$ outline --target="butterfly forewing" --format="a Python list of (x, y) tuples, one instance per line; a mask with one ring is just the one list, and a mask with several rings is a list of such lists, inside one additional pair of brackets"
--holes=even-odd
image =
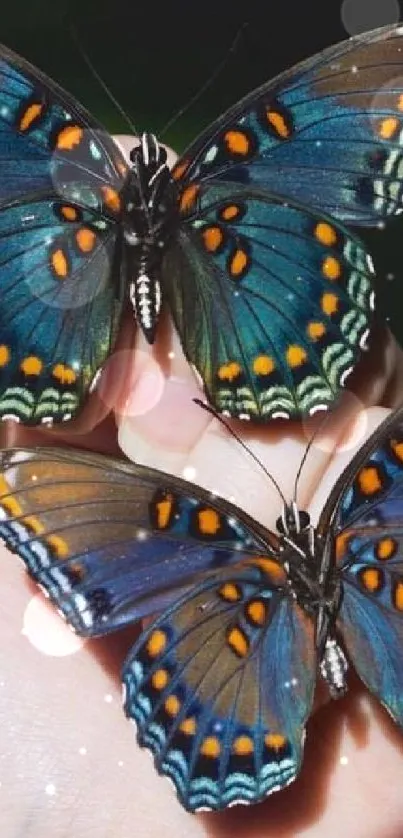
[(245, 552), (260, 553), (263, 547), (257, 525), (234, 507), (179, 479), (114, 459), (72, 450), (39, 449), (13, 449), (1, 452), (0, 535), (9, 547), (21, 556), (30, 574), (44, 589), (77, 632), (84, 635), (105, 634), (167, 604), (199, 576), (237, 562)]
[(215, 179), (264, 187), (289, 199), (293, 199), (352, 223), (371, 225), (400, 211), (402, 194), (402, 116), (403, 78), (402, 27), (392, 26), (365, 33), (334, 46), (287, 71), (253, 92), (216, 121), (187, 151), (174, 169), (178, 182), (187, 183)]
[(6, 49), (0, 48), (0, 286), (2, 303), (0, 317), (0, 418), (13, 418), (28, 424), (67, 420), (76, 414), (87, 394), (94, 377), (112, 350), (122, 312), (117, 224), (120, 213), (119, 192), (128, 169), (116, 145), (83, 108), (41, 73)]

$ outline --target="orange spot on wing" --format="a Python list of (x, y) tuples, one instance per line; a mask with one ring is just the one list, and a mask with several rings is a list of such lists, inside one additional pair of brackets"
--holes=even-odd
[(58, 135), (56, 142), (56, 149), (61, 150), (69, 151), (79, 145), (83, 137), (83, 130), (79, 125), (69, 124), (62, 128)]
[(357, 477), (359, 487), (362, 493), (369, 496), (376, 493), (382, 489), (382, 481), (378, 469), (374, 466), (368, 466), (362, 468)]
[(248, 136), (243, 131), (237, 130), (228, 130), (224, 136), (224, 141), (229, 151), (234, 154), (242, 156), (246, 156), (250, 149), (250, 142)]
[(166, 633), (159, 629), (155, 629), (152, 633), (148, 639), (146, 647), (148, 654), (152, 657), (156, 657), (163, 652), (166, 646), (167, 642), (167, 638)]
[(64, 559), (68, 557), (69, 553), (69, 548), (65, 540), (61, 537), (55, 534), (53, 535), (49, 535), (46, 539), (47, 544), (51, 549), (53, 554), (54, 554), (60, 559)]
[(176, 716), (180, 710), (181, 704), (180, 700), (174, 695), (170, 695), (166, 699), (164, 704), (166, 712), (171, 716)]
[(44, 532), (45, 528), (39, 519), (35, 516), (27, 516), (22, 519), (22, 523), (32, 532), (36, 534), (40, 534)]
[(200, 752), (203, 756), (211, 758), (216, 758), (220, 755), (221, 749), (220, 743), (217, 737), (213, 736), (208, 736), (202, 741), (200, 748)]
[(403, 463), (403, 442), (400, 442), (396, 440), (391, 440), (390, 444), (393, 451), (398, 460), (402, 461)]
[(274, 750), (278, 751), (284, 748), (288, 740), (282, 735), (277, 733), (269, 733), (271, 734), (266, 734), (265, 739), (265, 743), (268, 748)]
[(32, 375), (36, 376), (40, 374), (42, 370), (43, 366), (42, 362), (38, 357), (34, 356), (28, 356), (21, 362), (20, 367), (21, 371), (26, 375)]
[(0, 367), (2, 367), (6, 366), (10, 359), (11, 355), (9, 347), (4, 344), (3, 344), (1, 345), (0, 346)]
[(393, 603), (396, 609), (403, 612), (403, 582), (399, 580), (395, 583), (393, 591)]
[(157, 669), (153, 674), (151, 680), (153, 687), (158, 690), (163, 690), (166, 686), (168, 682), (169, 678), (167, 670), (163, 669)]
[(189, 160), (182, 160), (177, 163), (173, 168), (171, 173), (174, 180), (178, 180), (184, 175), (187, 170), (189, 166)]
[(379, 560), (384, 561), (391, 559), (395, 554), (397, 550), (398, 545), (394, 539), (390, 537), (382, 538), (377, 544), (375, 550), (376, 556)]
[(273, 559), (266, 557), (255, 557), (250, 560), (254, 564), (259, 567), (262, 572), (267, 576), (272, 584), (281, 585), (285, 583), (286, 579), (286, 575), (282, 565)]
[(58, 278), (65, 278), (68, 274), (68, 261), (66, 255), (62, 249), (59, 248), (52, 252), (51, 257), (51, 262), (54, 272)]
[(218, 250), (221, 245), (223, 241), (223, 234), (221, 230), (218, 226), (211, 226), (203, 228), (202, 235), (203, 239), (206, 250), (210, 252), (214, 252)]
[(309, 337), (313, 342), (321, 338), (326, 333), (326, 329), (325, 325), (321, 322), (317, 321), (313, 321), (307, 324), (307, 333)]
[(332, 256), (327, 256), (324, 260), (322, 266), (322, 272), (324, 276), (328, 279), (333, 281), (339, 278), (341, 274), (341, 266), (339, 260)]
[(11, 495), (1, 499), (1, 505), (11, 516), (16, 517), (20, 516), (22, 513), (22, 509), (19, 503), (16, 498)]
[(227, 640), (229, 645), (234, 652), (240, 657), (244, 657), (247, 655), (249, 648), (249, 642), (247, 637), (243, 631), (239, 627), (235, 626), (228, 631)]
[(179, 204), (180, 212), (185, 213), (190, 212), (194, 207), (198, 193), (199, 193), (200, 187), (198, 184), (191, 184), (185, 188), (180, 197)]
[(269, 124), (282, 139), (288, 138), (291, 134), (290, 126), (287, 123), (283, 115), (278, 112), (273, 110), (267, 109), (266, 113), (266, 117)]
[(173, 496), (169, 494), (162, 500), (156, 503), (157, 521), (157, 527), (160, 529), (165, 529), (169, 523), (173, 505)]
[(219, 369), (217, 373), (219, 379), (223, 381), (229, 381), (231, 382), (237, 378), (241, 373), (241, 369), (240, 365), (236, 362), (229, 362), (228, 364), (222, 365)]
[(118, 214), (121, 209), (121, 200), (119, 194), (116, 190), (109, 186), (105, 185), (101, 187), (101, 191), (104, 203), (108, 210), (109, 210), (114, 214)]
[(43, 104), (38, 102), (39, 103), (31, 103), (27, 108), (20, 119), (19, 130), (23, 132), (28, 131), (34, 122), (39, 118), (42, 113), (44, 108)]
[(397, 132), (400, 126), (399, 119), (393, 116), (383, 118), (379, 124), (378, 132), (381, 139), (387, 140), (392, 139)]
[(267, 608), (264, 602), (260, 600), (254, 600), (249, 602), (246, 608), (246, 613), (247, 617), (253, 625), (261, 627), (265, 623), (267, 615)]
[(94, 232), (90, 228), (82, 227), (76, 233), (76, 240), (78, 248), (84, 253), (88, 253), (92, 251), (95, 245), (96, 241), (96, 236)]
[(57, 379), (60, 383), (66, 385), (70, 385), (75, 382), (77, 377), (76, 372), (72, 368), (61, 363), (57, 363), (53, 368), (52, 373), (53, 377)]
[(78, 214), (77, 210), (73, 207), (68, 205), (65, 205), (60, 208), (60, 211), (65, 220), (70, 221), (76, 221), (78, 216)]
[(336, 536), (335, 548), (336, 560), (341, 561), (345, 556), (348, 549), (348, 545), (351, 538), (351, 532), (345, 531)]
[(301, 347), (297, 345), (290, 345), (286, 351), (286, 360), (290, 368), (296, 368), (300, 366), (305, 362), (307, 358), (307, 354), (305, 350)]
[(232, 748), (233, 753), (239, 756), (246, 756), (252, 754), (254, 751), (254, 743), (252, 738), (246, 735), (240, 735), (233, 741)]
[(195, 734), (196, 730), (196, 721), (194, 717), (188, 717), (181, 722), (179, 726), (180, 730), (187, 735), (191, 736)]
[(225, 221), (231, 221), (236, 219), (240, 214), (240, 207), (235, 204), (231, 204), (222, 208), (220, 212), (220, 217)]
[(269, 356), (265, 355), (262, 355), (255, 358), (253, 362), (253, 370), (256, 375), (260, 375), (265, 376), (271, 374), (275, 368), (275, 364), (273, 359)]
[(383, 575), (379, 569), (367, 567), (360, 572), (359, 577), (362, 584), (365, 589), (370, 593), (375, 593), (379, 591), (383, 585)]
[(231, 276), (237, 278), (243, 274), (247, 268), (249, 264), (249, 257), (245, 250), (241, 248), (237, 248), (232, 256), (230, 260), (229, 267), (230, 272)]
[(201, 534), (206, 535), (215, 535), (220, 528), (221, 522), (220, 515), (213, 509), (203, 509), (198, 512), (198, 527)]
[(337, 240), (337, 235), (336, 231), (333, 226), (326, 222), (320, 222), (315, 226), (314, 234), (317, 240), (322, 244), (326, 246), (332, 246), (336, 244)]
[(221, 598), (228, 602), (234, 602), (238, 601), (241, 597), (241, 592), (239, 588), (235, 583), (227, 582), (222, 585), (219, 590), (219, 594)]
[(325, 292), (322, 296), (321, 302), (321, 306), (323, 311), (326, 315), (331, 316), (337, 312), (339, 304), (339, 299), (337, 295), (329, 292)]

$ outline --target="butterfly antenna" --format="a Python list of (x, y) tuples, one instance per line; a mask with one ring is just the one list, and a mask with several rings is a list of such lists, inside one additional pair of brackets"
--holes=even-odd
[(138, 134), (135, 126), (126, 112), (109, 88), (94, 66), (86, 51), (83, 47), (77, 34), (77, 32), (72, 22), (68, 21), (68, 28), (73, 42), (77, 50), (89, 69), (91, 73), (103, 90), (116, 109), (122, 117), (133, 134)]
[(176, 122), (201, 98), (219, 76), (233, 54), (237, 51), (245, 30), (250, 23), (244, 22), (239, 29), (227, 53), (207, 80), (181, 109), (178, 110), (168, 121), (159, 133), (161, 140), (167, 132), (172, 126)]
[(284, 505), (288, 506), (284, 495), (280, 488), (279, 484), (257, 456), (246, 444), (221, 415), (210, 405), (196, 398), (192, 401), (216, 419), (248, 454), (270, 480), (278, 492)]
[(297, 497), (298, 485), (306, 460), (315, 440), (323, 429), (324, 425), (328, 421), (329, 417), (327, 410), (322, 420), (312, 435), (306, 447), (303, 455), (301, 459), (300, 464), (296, 476), (294, 484), (293, 501), (294, 504), (297, 505)]

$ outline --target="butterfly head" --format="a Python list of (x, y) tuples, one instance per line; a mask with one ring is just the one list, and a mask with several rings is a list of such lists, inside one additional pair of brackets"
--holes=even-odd
[(277, 519), (276, 525), (278, 532), (291, 538), (300, 534), (310, 528), (310, 516), (306, 511), (298, 509), (297, 505), (294, 501), (289, 504), (284, 504), (283, 507), (281, 516)]

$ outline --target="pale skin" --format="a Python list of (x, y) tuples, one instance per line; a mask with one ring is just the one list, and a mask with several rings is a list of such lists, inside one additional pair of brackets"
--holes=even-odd
[[(75, 838), (161, 838), (198, 838), (202, 836), (252, 838), (290, 838), (301, 835), (311, 838), (399, 838), (403, 832), (401, 793), (403, 778), (403, 735), (353, 675), (350, 679), (350, 693), (343, 701), (329, 703), (325, 690), (319, 690), (316, 712), (308, 727), (306, 753), (300, 777), (293, 786), (258, 806), (236, 808), (224, 813), (192, 816), (181, 808), (170, 785), (156, 774), (148, 754), (137, 747), (133, 730), (120, 709), (120, 667), (140, 627), (134, 626), (115, 636), (90, 642), (66, 657), (49, 656), (35, 648), (21, 632), (25, 610), (36, 591), (16, 557), (1, 548), (2, 586), (0, 617), (0, 833), (5, 838), (51, 838), (73, 834)], [(182, 476), (185, 467), (189, 478), (229, 498), (272, 529), (281, 509), (281, 500), (266, 476), (216, 422), (191, 402), (201, 392), (168, 322), (164, 322), (155, 349), (149, 349), (138, 335), (133, 353), (131, 323), (123, 331), (113, 372), (103, 384), (104, 399), (94, 396), (81, 419), (73, 427), (46, 433), (3, 425), (1, 444), (63, 443), (116, 453), (120, 450), (110, 408), (114, 406), (121, 450), (133, 459)], [(339, 474), (365, 439), (402, 398), (403, 356), (387, 330), (380, 330), (345, 407), (337, 411), (332, 429), (312, 446), (299, 483), (299, 505), (310, 512), (314, 522)], [(279, 483), (287, 498), (292, 494), (296, 471), (314, 426), (285, 423), (261, 430), (238, 423), (233, 425)], [(116, 369), (125, 369), (117, 392)], [(51, 608), (44, 603), (40, 606), (48, 616)], [(360, 420), (352, 419), (361, 407)]]

